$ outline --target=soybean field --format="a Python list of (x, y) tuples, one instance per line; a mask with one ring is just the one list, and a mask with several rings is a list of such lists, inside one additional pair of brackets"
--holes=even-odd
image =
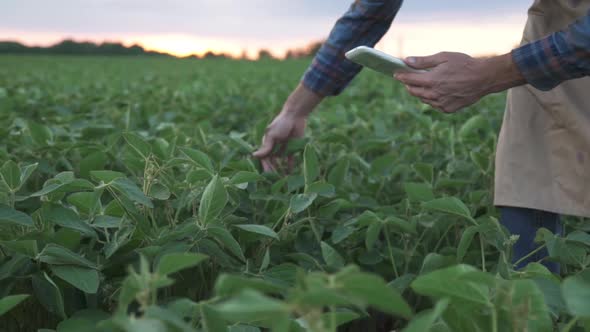
[(420, 332), (590, 331), (590, 224), (580, 218), (567, 218), (567, 233), (559, 237), (542, 228), (537, 235), (538, 243), (549, 250), (550, 260), (562, 263), (561, 275), (552, 275), (539, 261), (517, 271), (511, 263), (511, 246), (517, 239), (500, 226), (493, 202), (494, 151), (504, 109), (505, 93), (489, 96), (476, 105), (453, 115), (440, 114), (407, 94), (401, 83), (364, 70), (341, 96), (327, 99), (310, 117), (305, 138), (292, 141), (287, 150), (296, 156), (296, 168), (289, 174), (264, 173), (251, 153), (258, 147), (266, 127), (299, 80), (310, 60), (278, 60), (178, 59), (148, 57), (1, 56), (0, 61), (0, 331), (78, 332), (126, 331), (131, 332), (393, 331)]

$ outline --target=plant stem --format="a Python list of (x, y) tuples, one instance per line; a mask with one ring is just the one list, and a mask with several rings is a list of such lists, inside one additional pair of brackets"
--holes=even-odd
[(492, 332), (498, 332), (497, 319), (498, 321), (497, 312), (497, 311), (493, 304), (492, 306), (491, 304), (492, 314)]
[(384, 227), (385, 235), (387, 243), (389, 254), (393, 270), (396, 278), (399, 278), (399, 274), (396, 267), (395, 261), (393, 255), (391, 243), (389, 234), (387, 226), (387, 224), (385, 224)]
[(579, 318), (578, 317), (574, 317), (573, 319), (569, 321), (567, 325), (563, 328), (561, 332), (567, 332), (571, 331), (571, 330), (576, 324)]
[(483, 238), (481, 234), (479, 234), (478, 237), (479, 237), (480, 245), (480, 251), (481, 255), (482, 267), (483, 272), (486, 272), (486, 264), (484, 247), (484, 243)]
[(514, 266), (516, 266), (518, 265), (527, 259), (531, 257), (546, 247), (546, 244), (542, 244), (544, 245), (540, 246), (525, 256), (521, 258), (516, 262), (512, 265)]
[(437, 252), (437, 251), (439, 247), (446, 238), (447, 235), (450, 231), (453, 226), (454, 225), (450, 225), (444, 232), (441, 236), (439, 240), (435, 246), (433, 251), (431, 252)]
[(411, 261), (411, 259), (414, 255), (418, 246), (422, 241), (422, 240), (426, 233), (426, 231), (423, 231), (422, 233), (416, 242), (416, 243), (412, 249), (412, 250), (409, 255), (410, 256), (407, 256), (404, 269), (404, 274), (406, 274), (407, 273), (409, 269), (409, 265)]

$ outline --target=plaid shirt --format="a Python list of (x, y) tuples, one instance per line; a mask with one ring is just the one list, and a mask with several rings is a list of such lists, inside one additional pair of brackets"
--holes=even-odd
[[(338, 95), (356, 75), (362, 68), (344, 58), (344, 53), (352, 48), (363, 45), (374, 46), (388, 30), (403, 1), (401, 0), (356, 0), (349, 9), (336, 23), (327, 40), (317, 53), (312, 63), (302, 78), (303, 85), (318, 94), (324, 96)], [(512, 55), (515, 62), (528, 83), (541, 90), (549, 90), (566, 80), (582, 77), (590, 74), (590, 17), (586, 16), (572, 25), (568, 29), (553, 34), (543, 39), (523, 46), (512, 51)]]
[(312, 63), (304, 75), (302, 81), (303, 85), (318, 94), (324, 96), (338, 95), (358, 73), (362, 67), (347, 60), (343, 55), (347, 51), (361, 45), (374, 46), (388, 30), (403, 1), (401, 0), (356, 0), (345, 14), (337, 21), (328, 38), (316, 55)]
[(571, 25), (567, 29), (557, 32), (537, 41), (522, 46), (512, 51), (512, 56), (520, 71), (528, 83), (541, 90), (547, 91), (552, 89), (564, 81), (590, 75), (590, 16), (587, 15)]

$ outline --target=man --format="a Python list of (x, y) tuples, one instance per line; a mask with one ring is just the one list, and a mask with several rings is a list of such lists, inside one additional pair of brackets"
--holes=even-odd
[[(590, 108), (590, 78), (580, 78), (590, 74), (590, 17), (586, 14), (590, 8), (590, 0), (536, 0), (530, 10), (522, 45), (508, 54), (485, 59), (476, 59), (461, 53), (441, 53), (428, 57), (411, 57), (405, 60), (411, 66), (429, 71), (421, 74), (399, 74), (395, 77), (403, 82), (411, 94), (443, 112), (452, 113), (474, 103), (487, 94), (511, 88), (496, 153), (495, 204), (501, 208), (501, 223), (519, 238), (513, 249), (513, 259), (519, 269), (530, 262), (544, 259), (548, 253), (543, 250), (525, 259), (521, 259), (537, 248), (534, 239), (537, 228), (544, 227), (559, 235), (562, 231), (559, 214), (590, 217)], [(373, 46), (387, 31), (401, 5), (402, 0), (357, 0), (335, 25), (328, 39), (316, 56), (299, 85), (288, 98), (281, 111), (268, 127), (260, 149), (254, 153), (266, 171), (275, 171), (277, 155), (272, 154), (276, 145), (285, 146), (289, 139), (303, 135), (307, 117), (323, 98), (339, 94), (360, 70), (360, 67), (346, 60), (342, 54), (359, 45)], [(560, 271), (557, 264), (544, 262), (549, 269), (555, 272)]]

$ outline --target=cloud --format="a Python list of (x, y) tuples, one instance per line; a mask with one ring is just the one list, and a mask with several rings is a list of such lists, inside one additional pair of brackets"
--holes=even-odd
[[(2, 9), (0, 13), (0, 28), (24, 31), (67, 33), (105, 33), (186, 34), (211, 37), (258, 38), (276, 39), (309, 36), (325, 35), (334, 20), (346, 10), (351, 2), (341, 0), (141, 0), (3, 0)], [(500, 0), (490, 1), (456, 0), (447, 1), (435, 0), (405, 0), (398, 22), (404, 23), (445, 19), (454, 20), (458, 17), (466, 18), (475, 12), (477, 18), (486, 17), (501, 21), (504, 17), (499, 13), (515, 13), (524, 11), (530, 0)]]
[[(210, 49), (238, 54), (245, 50), (252, 54), (260, 48), (271, 48), (277, 54), (282, 54), (289, 48), (303, 45), (326, 37), (335, 21), (349, 7), (353, 0), (72, 0), (1, 0), (3, 4), (0, 13), (0, 39), (16, 39), (29, 44), (50, 44), (64, 38), (99, 41), (105, 40), (120, 41), (129, 44), (137, 42), (146, 47), (176, 54), (203, 53)], [(466, 0), (405, 0), (401, 10), (391, 30), (379, 46), (394, 54), (401, 54), (399, 43), (404, 45), (404, 52), (428, 53), (432, 50), (447, 47), (480, 53), (488, 53), (492, 50), (507, 50), (519, 40), (530, 0), (502, 0), (488, 1)]]

